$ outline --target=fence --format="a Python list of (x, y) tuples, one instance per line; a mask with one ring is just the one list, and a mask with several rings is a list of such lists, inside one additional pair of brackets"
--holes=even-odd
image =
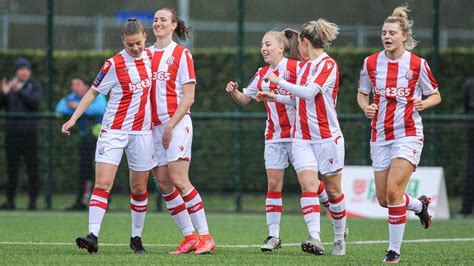
[[(208, 200), (207, 209), (217, 211), (233, 211), (237, 210), (252, 211), (262, 209), (266, 187), (266, 181), (263, 157), (263, 132), (266, 115), (262, 113), (193, 113), (194, 132), (193, 153), (190, 174), (192, 182)], [(37, 132), (39, 141), (39, 161), (41, 176), (41, 193), (45, 200), (45, 208), (61, 209), (72, 202), (79, 176), (79, 163), (80, 135), (76, 130), (70, 137), (62, 136), (59, 130), (63, 120), (46, 113), (37, 115), (39, 127)], [(462, 190), (462, 184), (466, 169), (467, 153), (472, 151), (468, 151), (467, 138), (474, 135), (474, 117), (461, 115), (431, 115), (423, 117), (425, 130), (425, 144), (420, 166), (444, 166), (449, 196), (457, 196)], [(346, 143), (346, 165), (370, 165), (369, 148), (370, 122), (360, 114), (341, 114), (340, 120)], [(128, 172), (125, 159), (120, 166), (112, 193), (112, 198), (115, 204), (114, 209), (125, 209), (128, 192)], [(300, 190), (294, 170), (290, 166), (286, 172), (284, 188), (285, 196), (291, 197), (299, 194)], [(5, 192), (7, 179), (6, 171), (4, 135), (2, 131), (0, 135), (0, 182), (3, 194)], [(20, 177), (18, 193), (23, 196), (28, 186), (25, 170)], [(3, 113), (0, 117), (0, 127), (4, 127), (8, 114)], [(155, 191), (150, 180), (149, 191)], [(295, 211), (298, 204), (295, 201)]]
[[(100, 16), (55, 16), (55, 27), (62, 29), (63, 34), (80, 35), (79, 40), (72, 38), (61, 38), (56, 41), (55, 48), (60, 50), (77, 49), (92, 49), (100, 51), (107, 49), (117, 49), (119, 44), (116, 40), (123, 22), (113, 17)], [(44, 16), (38, 15), (16, 15), (0, 14), (1, 26), (1, 50), (7, 50), (11, 48), (18, 49), (40, 49), (44, 47), (44, 42), (20, 42), (9, 35), (31, 28), (41, 29), (31, 36), (42, 40), (46, 29), (46, 21)], [(236, 22), (205, 20), (189, 20), (193, 28), (193, 37), (187, 44), (188, 48), (197, 47), (231, 47), (236, 45), (230, 38), (219, 38), (220, 34), (236, 34), (237, 30)], [(361, 48), (379, 46), (380, 26), (360, 25), (340, 25), (341, 31), (339, 37), (342, 41), (337, 41), (336, 46), (350, 46)], [(459, 28), (440, 28), (440, 47), (445, 48), (473, 43), (474, 38), (474, 30)], [(302, 25), (295, 23), (285, 23), (245, 22), (244, 27), (247, 33), (260, 35), (271, 29), (283, 29), (288, 27), (298, 29)], [(423, 39), (430, 39), (433, 31), (429, 28), (415, 28), (414, 32), (417, 37)], [(217, 34), (214, 39), (219, 39), (219, 42), (207, 42), (203, 39), (210, 34)], [(254, 45), (259, 43), (257, 38)], [(150, 23), (146, 27), (151, 28)]]

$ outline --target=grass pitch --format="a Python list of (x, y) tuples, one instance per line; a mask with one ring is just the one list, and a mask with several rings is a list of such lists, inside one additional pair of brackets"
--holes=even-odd
[[(301, 215), (283, 215), (281, 228), (282, 248), (270, 253), (262, 253), (259, 247), (267, 235), (266, 223), (264, 214), (257, 215), (209, 213), (208, 218), (209, 226), (218, 246), (215, 255), (167, 255), (181, 239), (181, 235), (168, 214), (151, 212), (147, 215), (143, 238), (144, 245), (149, 254), (140, 256), (133, 254), (128, 246), (130, 230), (130, 213), (109, 211), (105, 216), (99, 239), (99, 253), (91, 256), (84, 250), (79, 250), (74, 243), (76, 237), (87, 235), (87, 212), (66, 213), (62, 212), (0, 212), (0, 256), (2, 265), (47, 264), (168, 264), (274, 264), (296, 265), (313, 263), (320, 264), (380, 264), (387, 248), (388, 230), (387, 220), (349, 220), (350, 233), (347, 245), (347, 255), (343, 257), (331, 257), (332, 228), (330, 218), (322, 218), (322, 240), (325, 244), (327, 255), (317, 256), (303, 253), (299, 245), (307, 236), (306, 226)], [(410, 220), (407, 225), (404, 238), (406, 242), (402, 246), (402, 264), (474, 264), (474, 219), (435, 221), (429, 230), (422, 229), (418, 220)]]

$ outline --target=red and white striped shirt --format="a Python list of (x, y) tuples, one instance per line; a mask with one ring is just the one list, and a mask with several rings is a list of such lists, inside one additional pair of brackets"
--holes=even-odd
[(294, 135), (295, 139), (307, 140), (312, 142), (319, 143), (331, 141), (343, 136), (342, 135), (337, 117), (336, 108), (337, 96), (339, 85), (339, 70), (335, 60), (325, 53), (323, 53), (314, 60), (305, 62), (301, 69), (296, 83), (301, 86), (307, 86), (313, 83), (320, 88), (320, 92), (314, 98), (310, 99), (297, 98), (297, 107), (295, 129)]
[(148, 49), (153, 53), (152, 66), (152, 76), (153, 86), (151, 94), (152, 112), (152, 118), (154, 126), (160, 125), (167, 122), (174, 114), (177, 108), (184, 96), (182, 88), (183, 84), (192, 82), (196, 82), (193, 59), (190, 51), (175, 42), (171, 42), (165, 49), (158, 49), (152, 46)]
[[(292, 133), (292, 126), (294, 125), (295, 117), (295, 107), (276, 102), (263, 101), (267, 112), (267, 120), (265, 132), (265, 142), (276, 142), (291, 141)], [(274, 72), (277, 76), (282, 78), (291, 83), (295, 84), (297, 76), (299, 62), (292, 59), (283, 58), (277, 66), (275, 70), (271, 69), (270, 66), (266, 66), (259, 69), (247, 87), (243, 91), (244, 94), (254, 99), (259, 91), (270, 91), (276, 94), (291, 95), (290, 93), (276, 85), (263, 78), (269, 70)]]
[(123, 50), (110, 59), (106, 60), (94, 82), (92, 88), (104, 95), (110, 94), (105, 113), (103, 117), (102, 126), (103, 130), (135, 134), (151, 133), (151, 117), (150, 98), (149, 94), (151, 87), (151, 59), (145, 50), (139, 58), (132, 57)]
[(399, 138), (412, 136), (419, 137), (423, 137), (423, 129), (421, 117), (414, 107), (414, 98), (422, 99), (422, 95), (430, 95), (438, 91), (438, 86), (428, 65), (425, 60), (407, 51), (400, 58), (393, 60), (386, 56), (384, 51), (373, 54), (365, 59), (360, 75), (359, 86), (358, 90), (367, 95), (372, 91), (374, 95), (374, 102), (378, 105), (378, 109), (372, 121), (372, 132), (371, 141), (382, 145)]

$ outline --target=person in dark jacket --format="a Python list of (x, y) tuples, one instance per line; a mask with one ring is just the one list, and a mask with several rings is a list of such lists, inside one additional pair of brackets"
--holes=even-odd
[[(467, 216), (472, 215), (473, 206), (474, 202), (474, 140), (474, 122), (468, 122), (466, 131), (467, 135), (467, 165), (466, 174), (464, 180), (463, 193), (462, 208), (458, 215), (459, 217), (463, 217)], [(469, 115), (474, 115), (474, 78), (470, 78), (465, 82), (463, 86), (463, 90), (465, 94), (464, 101), (465, 113)]]
[(13, 79), (9, 81), (5, 79), (2, 80), (0, 94), (0, 107), (10, 114), (7, 117), (5, 124), (5, 148), (7, 164), (8, 180), (6, 188), (6, 194), (7, 200), (4, 204), (0, 205), (0, 209), (15, 209), (15, 203), (16, 189), (19, 177), (20, 164), (22, 159), (25, 161), (29, 179), (28, 184), (29, 204), (27, 209), (36, 210), (36, 200), (38, 195), (39, 189), (38, 152), (37, 119), (33, 117), (28, 117), (23, 113), (34, 113), (38, 112), (39, 106), (43, 91), (41, 85), (31, 77), (31, 63), (25, 58), (19, 58), (15, 64), (15, 75)]

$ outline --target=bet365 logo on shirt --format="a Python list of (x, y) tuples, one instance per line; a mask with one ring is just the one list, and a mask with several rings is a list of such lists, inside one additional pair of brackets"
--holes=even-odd
[(388, 87), (386, 88), (375, 88), (374, 93), (374, 94), (388, 98), (396, 98), (397, 96), (402, 97), (406, 97), (410, 96), (412, 91), (411, 88), (403, 87)]
[(150, 79), (145, 79), (143, 80), (138, 81), (140, 82), (133, 83), (129, 83), (129, 88), (132, 92), (133, 91), (150, 87), (151, 83)]
[(285, 89), (280, 87), (281, 86), (278, 86), (275, 88), (270, 89), (271, 93), (272, 91), (273, 93), (279, 95), (277, 94), (286, 95), (290, 95), (290, 93), (286, 90)]
[(166, 81), (170, 80), (171, 73), (163, 71), (158, 71), (160, 72), (153, 72), (152, 78), (155, 82), (155, 80)]

